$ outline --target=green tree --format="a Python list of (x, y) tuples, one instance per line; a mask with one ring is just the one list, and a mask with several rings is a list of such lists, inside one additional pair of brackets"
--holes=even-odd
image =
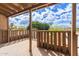
[[(39, 30), (48, 30), (50, 26), (49, 25), (49, 24), (38, 22), (32, 22), (32, 28), (35, 28)], [(29, 29), (29, 26), (26, 28)]]

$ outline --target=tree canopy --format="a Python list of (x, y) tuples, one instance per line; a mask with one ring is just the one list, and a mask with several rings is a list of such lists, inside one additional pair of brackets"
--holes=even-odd
[[(32, 22), (32, 28), (35, 28), (39, 30), (48, 30), (50, 26), (49, 25), (49, 24), (38, 22)], [(28, 28), (26, 29), (29, 29), (29, 25)]]

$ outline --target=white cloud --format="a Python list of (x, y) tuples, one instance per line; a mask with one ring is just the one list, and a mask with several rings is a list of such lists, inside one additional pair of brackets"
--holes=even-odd
[(66, 6), (65, 11), (73, 10), (72, 9), (72, 4), (70, 2), (67, 7)]
[(58, 9), (58, 12), (57, 12), (53, 14), (58, 14), (59, 15), (63, 12), (65, 11), (62, 9)]

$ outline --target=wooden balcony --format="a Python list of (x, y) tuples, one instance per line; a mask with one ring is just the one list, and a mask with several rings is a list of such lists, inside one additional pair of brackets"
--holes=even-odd
[[(51, 5), (55, 5), (57, 3), (42, 3), (44, 4), (37, 3), (39, 4), (31, 3), (28, 4), (26, 3), (27, 6), (21, 8), (20, 6), (25, 6), (23, 5), (25, 4), (19, 4), (20, 3), (14, 4), (15, 3), (8, 4), (2, 3), (4, 4), (0, 4), (0, 21), (1, 19), (0, 27), (1, 31), (0, 29), (0, 44), (10, 42), (12, 41), (21, 39), (29, 37), (29, 46), (26, 47), (29, 47), (29, 51), (32, 52), (32, 44), (33, 46), (32, 40), (34, 37), (37, 41), (36, 40), (37, 44), (36, 46), (41, 47), (39, 48), (44, 48), (48, 50), (57, 51), (61, 53), (64, 53), (66, 55), (77, 56), (77, 42), (76, 27), (76, 3), (72, 3), (72, 22), (71, 31), (59, 31), (61, 32), (57, 31), (32, 31), (32, 11), (36, 10), (37, 9), (44, 8), (42, 7), (47, 7)], [(24, 13), (27, 12), (29, 13), (29, 33), (28, 35), (28, 31), (24, 30), (26, 31), (17, 31), (19, 30), (13, 31), (9, 31), (8, 28), (9, 30), (8, 21), (8, 17), (13, 16), (20, 15), (18, 14)], [(18, 6), (16, 5), (20, 5)]]
[[(45, 55), (50, 52), (51, 54), (52, 52), (55, 53), (57, 55), (71, 55), (70, 51), (71, 53), (70, 49), (71, 51), (71, 31), (55, 31), (41, 30), (32, 30), (32, 41), (33, 41), (32, 45), (37, 51), (37, 55), (41, 55), (39, 52), (39, 50), (43, 50), (41, 52), (45, 50), (47, 50), (47, 52), (43, 52), (44, 54)], [(27, 42), (28, 45), (27, 46), (26, 44), (27, 48), (29, 44), (28, 44), (29, 42), (28, 41), (29, 35), (29, 31), (27, 30), (11, 30), (7, 31), (1, 31), (0, 33), (2, 33), (2, 37), (1, 35), (2, 39), (1, 42), (2, 40), (1, 45), (3, 43), (7, 43), (5, 44), (2, 45), (5, 46), (6, 44), (10, 45), (8, 44), (11, 44), (11, 42), (15, 42), (19, 41), (24, 39), (24, 41)], [(5, 39), (7, 36), (8, 38), (9, 39)], [(18, 45), (16, 42), (15, 44), (13, 45), (17, 44)], [(8, 32), (8, 36), (7, 35)], [(24, 42), (24, 46), (25, 44)], [(35, 55), (35, 52), (34, 53)]]

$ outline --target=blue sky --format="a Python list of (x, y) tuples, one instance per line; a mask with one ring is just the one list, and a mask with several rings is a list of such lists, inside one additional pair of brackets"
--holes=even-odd
[[(60, 3), (62, 4), (58, 4), (44, 8), (37, 10), (32, 12), (32, 21), (38, 21), (43, 23), (47, 23), (51, 25), (51, 27), (61, 27), (59, 26), (63, 27), (67, 27), (65, 28), (70, 27), (71, 27), (72, 13), (72, 7), (71, 9), (72, 5), (73, 4), (65, 3)], [(9, 24), (13, 23), (17, 26), (22, 26), (27, 27), (29, 23), (29, 13), (27, 13), (14, 17), (10, 17), (9, 20)], [(79, 26), (79, 10), (78, 12), (79, 8), (79, 4), (78, 3), (76, 9), (77, 7), (77, 27), (79, 27), (78, 24)]]

